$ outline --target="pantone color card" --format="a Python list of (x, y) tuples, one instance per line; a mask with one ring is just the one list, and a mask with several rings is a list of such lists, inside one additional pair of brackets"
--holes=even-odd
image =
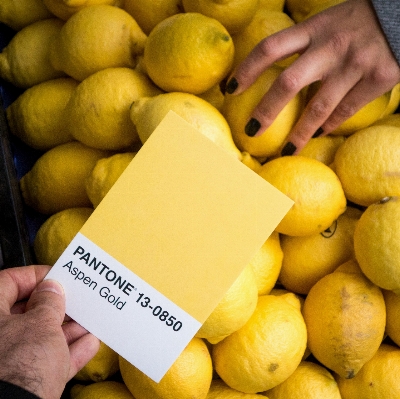
[(153, 133), (53, 267), (46, 278), (58, 280), (66, 291), (67, 314), (155, 381), (160, 380), (201, 326), (246, 265), (269, 236), (292, 205), (292, 201), (239, 161), (219, 147), (171, 111)]

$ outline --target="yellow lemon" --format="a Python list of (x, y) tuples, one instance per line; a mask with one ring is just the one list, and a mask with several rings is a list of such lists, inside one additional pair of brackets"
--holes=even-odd
[(212, 381), (212, 382), (208, 393), (206, 399), (269, 399), (262, 395), (250, 393), (244, 393), (231, 388), (227, 385), (220, 379), (216, 379)]
[(64, 73), (55, 69), (49, 61), (49, 52), (50, 44), (59, 33), (63, 25), (61, 20), (54, 18), (50, 18), (33, 23), (20, 30), (10, 41), (0, 54), (0, 77), (18, 87), (27, 88), (44, 81), (64, 76)]
[(210, 89), (203, 93), (198, 94), (198, 97), (202, 98), (208, 102), (220, 111), (221, 111), (224, 100), (224, 95), (221, 90), (220, 84), (216, 84)]
[(154, 86), (147, 76), (135, 70), (123, 67), (104, 69), (93, 74), (81, 82), (70, 98), (65, 110), (65, 123), (71, 136), (90, 147), (111, 150), (124, 150), (139, 140), (136, 130), (130, 119), (130, 107), (133, 102), (144, 96), (152, 96), (160, 93), (159, 89)]
[(201, 399), (205, 398), (209, 389), (212, 378), (212, 367), (211, 358), (206, 344), (199, 338), (193, 338), (171, 367), (164, 376), (159, 383), (156, 383), (120, 356), (120, 370), (124, 382), (136, 399), (185, 399), (190, 398), (197, 399)]
[(288, 156), (276, 158), (265, 163), (259, 171), (259, 175), (293, 200), (294, 204), (279, 224), (276, 229), (279, 233), (295, 236), (302, 236), (320, 233), (328, 228), (346, 209), (346, 199), (338, 177), (330, 168), (321, 162), (311, 158), (300, 156)]
[(283, 252), (281, 247), (279, 234), (275, 230), (253, 257), (250, 263), (255, 273), (258, 290), (258, 295), (265, 295), (270, 293), (277, 281), (281, 269), (283, 257)]
[(183, 7), (185, 12), (196, 12), (218, 20), (227, 30), (231, 34), (233, 34), (240, 31), (248, 25), (252, 19), (258, 7), (258, 0), (182, 0)]
[(250, 319), (243, 327), (220, 342), (213, 346), (212, 355), (216, 372), (231, 388), (247, 393), (255, 393), (265, 391), (281, 383), (291, 375), (300, 363), (306, 348), (307, 334), (305, 324), (300, 311), (300, 303), (293, 293), (279, 296), (267, 295), (259, 297), (257, 307)]
[(89, 6), (101, 4), (114, 5), (118, 0), (42, 0), (45, 5), (54, 15), (63, 20), (67, 20), (74, 14), (81, 9)]
[(30, 171), (22, 177), (20, 184), (22, 195), (26, 204), (42, 214), (52, 214), (68, 208), (77, 207), (90, 207), (91, 203), (87, 195), (85, 185), (85, 180), (89, 175), (98, 160), (109, 155), (107, 152), (90, 148), (78, 142), (69, 142), (55, 147), (44, 153), (35, 163)]
[(296, 95), (282, 110), (272, 124), (258, 137), (250, 137), (245, 134), (245, 127), (253, 110), (278, 76), (283, 69), (276, 66), (267, 69), (250, 88), (238, 95), (226, 95), (222, 111), (231, 128), (233, 138), (236, 144), (241, 151), (246, 151), (256, 157), (268, 157), (277, 154), (285, 139), (297, 120), (303, 107), (303, 99), (300, 94)]
[(390, 98), (387, 107), (381, 117), (382, 118), (391, 115), (397, 110), (400, 105), (400, 83), (399, 83), (391, 90), (390, 94)]
[(257, 173), (258, 173), (261, 167), (262, 166), (260, 161), (256, 158), (249, 154), (248, 152), (244, 151), (243, 151), (241, 155), (241, 159), (242, 163), (249, 167), (252, 170)]
[(71, 96), (78, 84), (73, 78), (59, 78), (46, 81), (33, 86), (24, 91), (6, 110), (7, 121), (11, 132), (31, 147), (40, 150), (47, 150), (56, 146), (67, 142), (73, 140), (72, 136), (68, 132), (64, 124), (64, 116), (65, 108)]
[(269, 10), (278, 11), (283, 11), (284, 9), (285, 4), (285, 0), (259, 0), (259, 8), (264, 8)]
[(286, 0), (285, 4), (291, 17), (297, 22), (299, 22), (307, 18), (314, 9), (318, 8), (318, 11), (321, 11), (333, 5), (340, 3), (345, 0), (328, 1), (330, 0)]
[(183, 11), (182, 8), (181, 0), (153, 0), (150, 2), (146, 0), (124, 0), (122, 8), (126, 10), (137, 22), (145, 34), (149, 34), (158, 23), (171, 16), (179, 13)]
[(400, 113), (398, 113), (394, 114), (388, 115), (382, 118), (375, 122), (372, 126), (377, 126), (386, 125), (398, 127), (400, 128)]
[(340, 393), (338, 386), (332, 374), (325, 368), (318, 364), (307, 361), (302, 361), (293, 373), (289, 378), (274, 388), (265, 392), (269, 399), (325, 399), (342, 399)]
[(63, 27), (53, 42), (50, 49), (50, 61), (54, 68), (67, 74), (80, 82), (93, 73), (109, 67), (136, 67), (136, 56), (143, 52), (146, 36), (132, 17), (125, 10), (109, 5), (96, 5), (90, 7), (86, 7), (77, 12), (65, 22)]
[(197, 332), (196, 336), (200, 338), (205, 338), (210, 342), (214, 344), (240, 328), (249, 320), (257, 304), (258, 293), (255, 273), (251, 265), (247, 265), (223, 297), (216, 307)]
[(326, 136), (320, 137), (310, 139), (307, 143), (298, 154), (300, 155), (316, 159), (321, 162), (329, 166), (333, 163), (336, 152), (339, 147), (345, 140), (345, 136), (335, 136), (330, 135)]
[[(344, 378), (353, 378), (367, 361), (371, 359), (381, 344), (384, 335), (386, 318), (385, 305), (383, 295), (380, 289), (369, 281), (358, 269), (354, 270), (350, 268), (342, 268), (323, 277), (312, 287), (306, 298), (303, 309), (304, 318), (307, 326), (308, 338), (308, 346), (314, 356), (324, 365)], [(356, 261), (347, 261), (352, 264)]]
[(372, 126), (361, 130), (351, 136), (340, 146), (335, 155), (334, 166), (337, 174), (342, 184), (346, 196), (350, 201), (363, 206), (367, 206), (378, 201), (384, 197), (394, 195), (400, 195), (400, 167), (398, 162), (400, 155), (400, 127), (381, 125), (383, 126)]
[(79, 384), (74, 385), (71, 389), (71, 399), (135, 399), (127, 388), (123, 383), (115, 381), (103, 381), (101, 382), (97, 382), (86, 386)]
[(131, 161), (136, 153), (132, 152), (126, 152), (128, 153), (115, 154), (110, 157), (98, 160), (90, 175), (86, 180), (86, 188), (87, 194), (95, 209), (107, 193), (114, 184)]
[(158, 125), (170, 110), (172, 110), (193, 126), (200, 132), (236, 158), (241, 159), (241, 152), (238, 150), (233, 141), (230, 128), (226, 120), (216, 108), (206, 101), (190, 93), (171, 92), (162, 94), (149, 98), (143, 97), (133, 103), (131, 107), (130, 116), (137, 130), (141, 142), (144, 143)]
[(396, 294), (400, 294), (400, 275), (399, 271), (400, 263), (399, 253), (400, 249), (400, 197), (385, 197), (378, 203), (370, 205), (364, 212), (357, 223), (354, 235), (354, 243), (355, 255), (360, 267), (366, 276), (374, 283), (380, 287), (389, 290), (393, 290)]
[(356, 208), (348, 207), (346, 211), (336, 219), (329, 228), (320, 233), (299, 237), (287, 236), (283, 235), (281, 238), (281, 245), (283, 253), (283, 262), (279, 277), (279, 281), (289, 290), (301, 294), (307, 294), (313, 285), (324, 276), (332, 272), (343, 263), (354, 257), (353, 237), (356, 224), (362, 213), (361, 211)]
[(398, 376), (400, 371), (400, 349), (392, 345), (382, 344), (371, 360), (367, 362), (356, 376), (352, 379), (337, 378), (342, 399), (377, 399), (396, 398), (400, 397), (400, 388)]
[(74, 379), (84, 381), (92, 381), (97, 382), (104, 381), (111, 376), (113, 376), (119, 369), (119, 355), (113, 350), (104, 343), (100, 341), (100, 346), (98, 351), (94, 357), (74, 376)]
[(400, 297), (392, 291), (382, 290), (384, 296), (386, 308), (386, 313), (387, 317), (386, 324), (386, 332), (395, 344), (396, 343), (399, 347), (400, 343)]
[(220, 22), (214, 19), (198, 13), (180, 13), (167, 18), (158, 24), (150, 33), (146, 42), (144, 52), (144, 62), (147, 73), (156, 84), (165, 91), (169, 92), (178, 91), (199, 94), (205, 92), (225, 78), (231, 69), (234, 55), (234, 47), (232, 39), (228, 32)]
[(78, 207), (65, 209), (50, 216), (40, 227), (34, 239), (34, 251), (36, 260), (39, 264), (54, 265), (57, 260), (61, 255), (92, 213), (93, 209), (88, 207)]
[[(256, 12), (251, 21), (244, 29), (232, 36), (235, 48), (234, 67), (241, 63), (259, 42), (263, 39), (283, 29), (293, 26), (295, 23), (287, 14), (282, 11), (275, 11), (264, 8), (259, 8)], [(283, 67), (289, 65), (297, 56), (293, 56), (276, 63)]]
[(42, 0), (2, 0), (0, 4), (0, 22), (12, 28), (13, 30), (18, 31), (27, 26), (35, 22), (53, 17), (52, 13), (47, 9)]

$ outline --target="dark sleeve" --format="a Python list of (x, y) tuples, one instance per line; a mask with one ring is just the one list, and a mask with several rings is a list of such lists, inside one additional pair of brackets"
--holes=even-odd
[(5, 381), (0, 381), (0, 399), (40, 399), (39, 397), (34, 394), (27, 391), (20, 387)]
[(400, 64), (400, 0), (371, 0), (373, 6), (376, 12), (378, 18), (383, 31), (386, 36), (388, 42), (399, 64)]

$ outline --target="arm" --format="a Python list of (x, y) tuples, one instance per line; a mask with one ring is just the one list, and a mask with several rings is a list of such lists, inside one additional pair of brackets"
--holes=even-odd
[(63, 289), (57, 282), (49, 280), (42, 281), (51, 267), (45, 266), (27, 266), (0, 271), (0, 335), (2, 339), (0, 346), (0, 380), (13, 384), (44, 399), (55, 399), (60, 398), (66, 383), (70, 379), (92, 358), (99, 348), (99, 341), (76, 323), (72, 321), (65, 322), (65, 301)]
[[(279, 32), (261, 41), (233, 74), (227, 85), (227, 92), (237, 94), (247, 89), (263, 71), (277, 61), (296, 53), (301, 54), (277, 79), (253, 112), (251, 119), (255, 119), (259, 124), (252, 122), (248, 124), (254, 128), (245, 130), (250, 137), (260, 135), (270, 125), (287, 102), (305, 87), (316, 81), (322, 82), (320, 88), (307, 105), (303, 113), (287, 138), (287, 142), (282, 151), (282, 155), (297, 154), (312, 136), (329, 134), (366, 104), (394, 87), (400, 80), (400, 67), (381, 28), (379, 21), (369, 0), (349, 0), (324, 11), (292, 27)], [(391, 7), (400, 7), (399, 1), (391, 2)]]

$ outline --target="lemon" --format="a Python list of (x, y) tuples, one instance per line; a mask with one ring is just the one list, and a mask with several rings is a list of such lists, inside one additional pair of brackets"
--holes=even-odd
[(113, 350), (104, 343), (100, 341), (100, 346), (98, 351), (94, 357), (74, 376), (74, 379), (84, 381), (92, 381), (97, 382), (104, 381), (108, 378), (116, 373), (119, 369), (119, 355)]
[[(261, 40), (283, 29), (289, 28), (295, 24), (293, 20), (288, 15), (282, 11), (276, 11), (263, 8), (258, 8), (250, 23), (239, 32), (233, 35), (232, 36), (235, 48), (234, 67), (241, 63)], [(289, 65), (296, 57), (295, 55), (284, 60), (277, 62), (277, 65), (284, 67)]]
[(93, 209), (88, 207), (78, 207), (65, 209), (50, 216), (40, 227), (34, 239), (34, 251), (36, 260), (39, 264), (54, 265), (57, 260), (61, 255), (92, 213)]
[(98, 160), (109, 155), (107, 152), (90, 148), (78, 142), (69, 142), (55, 147), (47, 151), (36, 161), (31, 170), (22, 177), (20, 184), (22, 195), (26, 204), (42, 214), (52, 214), (68, 208), (77, 207), (90, 207), (91, 203), (86, 193), (85, 182), (92, 170)]
[(198, 94), (197, 96), (207, 101), (208, 102), (220, 111), (221, 111), (224, 100), (224, 95), (222, 92), (219, 84), (216, 84), (210, 89), (203, 93)]
[(163, 20), (150, 32), (144, 48), (144, 62), (146, 70), (151, 79), (163, 90), (169, 92), (178, 91), (199, 94), (208, 90), (227, 76), (231, 69), (234, 55), (234, 47), (232, 39), (228, 32), (220, 22), (214, 19), (198, 13), (179, 13)]
[(399, 83), (395, 85), (395, 87), (391, 90), (390, 94), (390, 98), (387, 107), (384, 112), (381, 116), (381, 118), (391, 115), (397, 110), (400, 105), (400, 83)]
[(96, 5), (90, 7), (86, 7), (77, 12), (65, 22), (63, 27), (53, 42), (50, 49), (50, 60), (55, 69), (62, 71), (80, 82), (93, 73), (109, 67), (136, 67), (136, 56), (143, 52), (146, 36), (132, 17), (125, 10), (109, 5)]
[(241, 159), (242, 163), (249, 167), (252, 170), (257, 173), (258, 173), (261, 167), (261, 162), (256, 158), (249, 154), (248, 152), (244, 151), (243, 151), (241, 155)]
[(272, 124), (258, 137), (250, 137), (245, 134), (245, 127), (253, 110), (259, 102), (283, 69), (277, 66), (268, 68), (265, 72), (264, 71), (252, 86), (242, 93), (238, 95), (231, 95), (227, 94), (223, 105), (222, 112), (231, 128), (233, 138), (238, 148), (242, 151), (246, 151), (256, 157), (268, 157), (277, 154), (285, 139), (291, 130), (298, 118), (303, 107), (304, 102), (301, 93), (290, 100), (278, 115)]
[(400, 294), (400, 275), (399, 271), (400, 261), (399, 257), (400, 243), (399, 235), (400, 233), (400, 197), (385, 197), (378, 203), (370, 205), (364, 212), (357, 223), (354, 236), (354, 243), (355, 255), (360, 267), (366, 276), (374, 283), (380, 287), (389, 290), (393, 290), (396, 294)]
[(153, 0), (150, 2), (147, 0), (124, 0), (123, 7), (137, 22), (145, 34), (149, 34), (158, 23), (171, 16), (182, 12), (181, 0)]
[(376, 126), (387, 125), (391, 126), (398, 127), (400, 128), (400, 113), (398, 113), (394, 114), (388, 115), (382, 118), (375, 122), (372, 126)]
[(386, 332), (391, 339), (395, 343), (399, 346), (400, 342), (400, 296), (391, 291), (386, 290), (382, 290), (384, 296), (386, 308), (386, 313), (387, 317), (386, 324)]
[(306, 298), (303, 309), (304, 318), (307, 326), (308, 338), (308, 346), (314, 356), (324, 365), (344, 378), (353, 378), (367, 361), (371, 359), (381, 344), (384, 335), (386, 318), (385, 305), (383, 295), (380, 289), (369, 281), (359, 270), (356, 262), (352, 260), (349, 267), (340, 267), (336, 271), (321, 278), (311, 289)]
[(258, 294), (261, 295), (269, 294), (277, 281), (281, 269), (283, 257), (283, 253), (280, 242), (280, 236), (275, 230), (253, 257), (250, 263), (255, 273), (258, 290)]
[(400, 194), (400, 170), (398, 162), (400, 155), (400, 127), (381, 125), (383, 126), (372, 126), (361, 130), (351, 136), (340, 146), (335, 155), (334, 166), (337, 174), (342, 184), (346, 196), (350, 201), (363, 206), (367, 206), (378, 201), (383, 197)]
[(85, 386), (78, 384), (74, 385), (71, 389), (71, 399), (135, 399), (127, 388), (123, 383), (115, 381), (101, 381), (103, 382), (98, 382)]
[(279, 385), (265, 393), (269, 399), (324, 399), (341, 399), (339, 388), (332, 374), (325, 368), (320, 365), (307, 361), (302, 361), (297, 368), (289, 378)]
[(110, 157), (100, 159), (97, 162), (91, 173), (86, 180), (86, 188), (87, 194), (94, 208), (96, 208), (117, 180), (136, 154), (133, 152), (126, 152), (128, 153), (115, 154)]
[(65, 123), (71, 136), (90, 147), (111, 150), (124, 150), (139, 140), (136, 130), (130, 119), (130, 107), (132, 102), (144, 96), (152, 96), (161, 92), (155, 87), (146, 75), (126, 67), (105, 68), (93, 74), (81, 82), (70, 98), (65, 110)]
[(400, 397), (400, 388), (398, 376), (400, 371), (400, 349), (392, 345), (382, 344), (372, 359), (367, 362), (356, 376), (352, 379), (347, 379), (339, 378), (337, 379), (342, 399), (377, 399), (396, 398)]
[(356, 224), (362, 213), (361, 211), (355, 208), (348, 207), (346, 211), (336, 219), (329, 228), (320, 233), (299, 237), (287, 236), (283, 235), (281, 238), (281, 245), (283, 253), (283, 262), (279, 277), (279, 281), (289, 290), (301, 294), (307, 294), (313, 285), (324, 276), (334, 271), (338, 266), (354, 257), (353, 237)]
[(53, 17), (52, 13), (44, 5), (42, 0), (2, 0), (0, 4), (0, 22), (12, 28), (13, 30), (18, 31), (27, 26), (35, 22)]
[(251, 393), (244, 393), (231, 388), (225, 384), (222, 380), (218, 379), (212, 381), (209, 392), (208, 393), (206, 399), (266, 399), (265, 396), (260, 395)]
[[(348, 136), (371, 125), (384, 116), (385, 112), (389, 105), (391, 96), (391, 92), (389, 91), (371, 101), (365, 105), (352, 116), (346, 120), (338, 127), (334, 131), (330, 133), (331, 135)], [(309, 85), (307, 92), (307, 99), (312, 97), (320, 86), (319, 82)]]
[(81, 9), (89, 6), (101, 4), (115, 5), (116, 0), (42, 0), (45, 5), (54, 15), (63, 20), (67, 20), (74, 14)]
[(227, 30), (231, 35), (240, 31), (248, 25), (252, 19), (258, 7), (258, 0), (182, 0), (183, 7), (185, 12), (196, 12), (218, 20)]
[(131, 107), (130, 116), (137, 130), (141, 142), (144, 143), (158, 125), (171, 109), (172, 110), (216, 144), (238, 159), (241, 159), (241, 152), (238, 150), (233, 141), (230, 128), (227, 122), (220, 112), (208, 102), (192, 94), (188, 93), (171, 92), (157, 95), (150, 98), (143, 97), (133, 103)]
[(215, 345), (212, 354), (215, 370), (225, 383), (232, 388), (247, 393), (255, 393), (265, 391), (281, 383), (291, 375), (300, 363), (306, 348), (307, 334), (305, 324), (300, 311), (300, 303), (293, 293), (279, 296), (267, 295), (259, 297), (257, 307), (250, 319), (243, 327)]
[(63, 26), (63, 22), (55, 18), (50, 18), (33, 23), (20, 30), (10, 41), (0, 54), (0, 77), (18, 87), (27, 88), (44, 81), (64, 76), (64, 73), (55, 69), (51, 64), (49, 60), (49, 50), (50, 44), (58, 34)]
[(258, 174), (294, 201), (294, 204), (279, 224), (276, 229), (280, 233), (293, 236), (302, 236), (320, 233), (328, 228), (346, 209), (346, 199), (338, 177), (330, 168), (321, 162), (311, 158), (300, 156), (289, 156), (276, 158), (264, 164)]
[(195, 335), (200, 338), (205, 338), (212, 343), (216, 343), (243, 326), (249, 319), (254, 311), (257, 304), (258, 293), (255, 273), (251, 265), (247, 265), (243, 270), (215, 308)]
[(47, 150), (56, 146), (67, 142), (73, 139), (67, 130), (64, 124), (64, 113), (66, 105), (78, 84), (73, 78), (59, 78), (46, 81), (33, 86), (24, 91), (6, 110), (7, 121), (11, 132), (31, 147), (40, 150)]
[(328, 1), (330, 0), (286, 0), (285, 4), (288, 10), (289, 14), (296, 22), (300, 22), (309, 16), (312, 11), (317, 8), (318, 12), (323, 10), (333, 5), (340, 3), (345, 0)]
[(321, 162), (329, 166), (333, 163), (336, 152), (339, 147), (345, 140), (345, 136), (335, 136), (329, 135), (321, 137), (311, 138), (298, 154), (300, 155), (316, 159)]
[(283, 11), (284, 9), (285, 4), (285, 0), (259, 0), (259, 8), (264, 8), (269, 10), (278, 11)]
[(189, 398), (197, 399), (201, 399), (205, 398), (209, 389), (212, 378), (212, 367), (211, 358), (206, 344), (199, 338), (193, 338), (186, 347), (158, 384), (153, 381), (120, 356), (120, 369), (123, 380), (126, 385), (136, 399), (185, 399)]

